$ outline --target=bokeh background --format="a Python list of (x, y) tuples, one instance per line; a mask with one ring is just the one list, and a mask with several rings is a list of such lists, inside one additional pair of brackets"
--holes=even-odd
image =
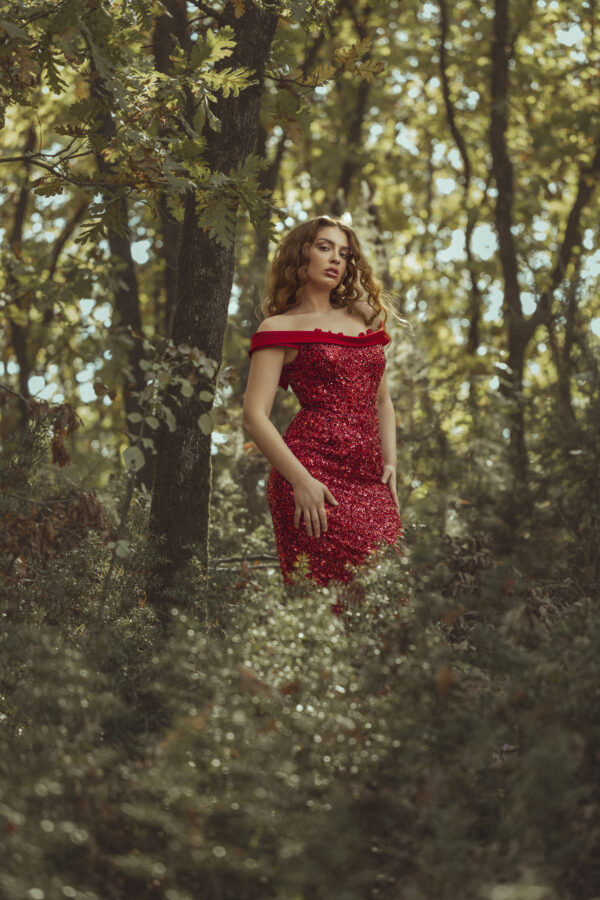
[[(600, 22), (595, 0), (496, 0), (492, 3), (404, 0), (241, 1), (29, 0), (0, 3), (1, 151), (0, 399), (2, 615), (0, 801), (8, 851), (0, 888), (6, 898), (195, 898), (589, 900), (600, 897), (598, 586), (600, 571), (600, 324), (598, 227), (600, 164)], [(264, 491), (269, 465), (240, 424), (251, 336), (258, 326), (269, 259), (284, 230), (319, 213), (339, 215), (356, 230), (390, 304), (387, 376), (397, 420), (398, 492), (406, 534), (402, 565), (385, 558), (358, 574), (346, 618), (330, 614), (338, 590), (297, 586), (284, 595)], [(278, 391), (271, 419), (282, 432), (299, 406), (293, 394)]]

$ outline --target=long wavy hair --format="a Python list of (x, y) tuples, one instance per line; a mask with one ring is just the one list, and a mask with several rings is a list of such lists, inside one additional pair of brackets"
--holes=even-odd
[(349, 248), (346, 271), (340, 283), (329, 295), (333, 308), (347, 308), (352, 314), (354, 304), (366, 294), (366, 301), (373, 311), (373, 315), (368, 319), (358, 310), (366, 325), (370, 325), (378, 315), (382, 312), (384, 328), (388, 317), (389, 309), (382, 296), (382, 285), (375, 277), (371, 267), (363, 255), (358, 238), (352, 229), (337, 217), (322, 215), (310, 219), (295, 226), (286, 234), (277, 247), (266, 281), (266, 298), (259, 306), (265, 317), (284, 313), (295, 304), (298, 292), (306, 282), (309, 262), (309, 251), (321, 227), (335, 226), (341, 229), (347, 237)]

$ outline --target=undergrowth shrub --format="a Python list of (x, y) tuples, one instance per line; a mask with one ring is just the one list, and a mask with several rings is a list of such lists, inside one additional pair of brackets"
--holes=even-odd
[[(477, 590), (448, 591), (448, 560), (415, 547), (408, 566), (387, 558), (359, 572), (352, 586), (316, 587), (298, 582), (284, 591), (277, 580), (256, 572), (243, 584), (235, 574), (218, 573), (204, 585), (211, 597), (208, 624), (184, 598), (170, 609), (172, 626), (166, 638), (148, 608), (129, 608), (126, 614), (98, 619), (83, 601), (79, 627), (63, 628), (33, 619), (6, 627), (2, 635), (3, 750), (0, 760), (1, 805), (6, 840), (0, 890), (5, 897), (197, 900), (203, 898), (351, 900), (368, 897), (417, 900), (495, 897), (496, 884), (514, 884), (512, 897), (542, 896), (592, 900), (598, 880), (599, 659), (600, 617), (596, 603), (585, 599), (541, 622), (523, 613), (531, 599), (529, 587), (507, 561), (484, 566), (477, 576)], [(347, 611), (336, 617), (330, 607), (343, 599)], [(82, 567), (75, 551), (63, 566)]]

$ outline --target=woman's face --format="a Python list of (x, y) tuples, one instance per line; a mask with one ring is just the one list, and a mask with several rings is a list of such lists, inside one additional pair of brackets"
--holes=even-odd
[(320, 228), (309, 250), (309, 262), (307, 272), (307, 281), (316, 287), (334, 290), (340, 283), (346, 271), (350, 249), (347, 236), (338, 226), (325, 226)]

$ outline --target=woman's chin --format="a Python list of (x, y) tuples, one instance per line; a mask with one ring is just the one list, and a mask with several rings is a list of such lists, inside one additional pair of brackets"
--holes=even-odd
[(338, 281), (334, 279), (324, 277), (326, 278), (318, 279), (312, 282), (315, 289), (334, 291), (338, 285)]

